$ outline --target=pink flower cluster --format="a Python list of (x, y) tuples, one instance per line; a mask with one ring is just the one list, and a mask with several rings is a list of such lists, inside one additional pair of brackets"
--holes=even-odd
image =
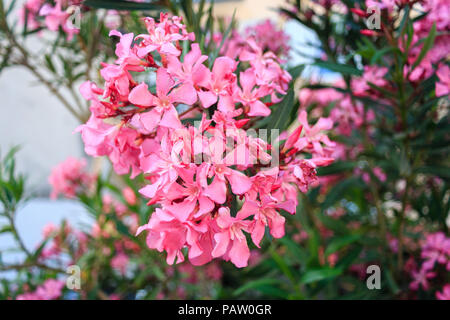
[(56, 199), (59, 194), (61, 194), (69, 198), (73, 198), (80, 189), (89, 189), (92, 185), (96, 178), (95, 175), (90, 174), (85, 170), (86, 166), (86, 160), (81, 160), (70, 157), (63, 162), (56, 166), (52, 171), (49, 177), (49, 182), (52, 187), (51, 198)]
[(288, 57), (290, 49), (289, 44), (290, 38), (282, 29), (278, 29), (276, 25), (269, 19), (264, 21), (253, 26), (250, 26), (245, 29), (244, 33), (246, 37), (254, 37), (255, 40), (260, 46), (265, 51), (269, 51), (274, 52), (277, 56), (284, 57)]
[[(167, 252), (168, 264), (183, 262), (185, 252), (193, 265), (201, 265), (219, 257), (231, 261), (238, 267), (247, 266), (250, 255), (246, 237), (248, 233), (258, 247), (267, 227), (274, 238), (283, 237), (285, 219), (280, 213), (280, 209), (295, 214), (298, 191), (305, 192), (311, 184), (317, 182), (316, 168), (332, 162), (331, 154), (334, 144), (327, 137), (325, 131), (331, 129), (333, 125), (330, 119), (320, 119), (316, 125), (309, 126), (305, 112), (299, 115), (300, 126), (291, 134), (283, 133), (283, 140), (274, 139), (279, 149), (250, 133), (253, 121), (271, 114), (270, 106), (286, 93), (291, 76), (281, 68), (275, 53), (263, 51), (253, 38), (249, 38), (236, 60), (224, 55), (205, 65), (209, 57), (201, 53), (198, 43), (191, 43), (190, 50), (182, 55), (181, 41), (194, 41), (194, 35), (187, 32), (180, 18), (161, 14), (159, 24), (151, 18), (145, 19), (148, 34), (135, 36), (112, 31), (111, 35), (121, 38), (116, 48), (117, 59), (114, 64), (103, 63), (101, 73), (105, 81), (103, 90), (92, 82), (85, 82), (81, 88), (82, 95), (90, 101), (92, 114), (88, 122), (78, 128), (85, 143), (85, 151), (91, 156), (109, 156), (117, 173), (137, 175), (143, 172), (150, 183), (139, 191), (150, 199), (149, 203), (158, 205), (147, 224), (139, 228), (138, 233), (148, 230), (147, 243), (150, 248)], [(150, 72), (156, 84), (154, 92), (150, 83), (134, 81), (133, 74)], [(202, 118), (194, 126), (188, 120), (198, 115)]]
[(74, 12), (73, 8), (80, 5), (81, 0), (55, 0), (53, 5), (43, 0), (27, 0), (20, 12), (20, 20), (23, 25), (27, 21), (28, 28), (32, 30), (43, 26), (39, 19), (40, 17), (44, 17), (44, 23), (48, 30), (53, 31), (57, 31), (61, 28), (67, 35), (67, 39), (70, 41), (75, 34), (79, 33), (79, 29), (71, 23), (71, 17)]
[[(247, 27), (242, 34), (235, 30), (233, 30), (230, 37), (225, 40), (221, 49), (220, 53), (232, 59), (238, 59), (243, 62), (247, 61), (255, 68), (259, 71), (263, 67), (275, 74), (279, 75), (283, 90), (287, 87), (287, 83), (292, 79), (289, 74), (281, 69), (279, 64), (285, 62), (284, 58), (289, 56), (290, 47), (288, 46), (289, 36), (282, 30), (277, 30), (275, 25), (268, 19), (265, 22), (252, 26)], [(218, 47), (222, 41), (223, 34), (218, 33), (213, 36), (213, 40)]]
[(64, 281), (59, 280), (55, 279), (47, 279), (42, 285), (38, 286), (34, 292), (28, 292), (17, 296), (16, 299), (19, 300), (53, 300), (57, 299), (61, 296), (63, 288), (65, 284)]
[[(437, 276), (437, 266), (440, 265), (444, 267), (446, 271), (450, 271), (450, 238), (445, 236), (444, 232), (438, 232), (427, 235), (424, 243), (422, 246), (421, 257), (423, 260), (421, 264), (420, 269), (414, 268), (411, 271), (411, 275), (413, 280), (410, 284), (410, 290), (418, 290), (420, 286), (425, 290), (429, 290), (430, 286), (429, 281)], [(444, 288), (443, 293), (437, 293), (437, 297), (440, 298), (448, 297), (448, 289), (449, 283)]]
[(448, 0), (430, 0), (421, 2), (421, 7), (423, 11), (427, 13), (425, 17), (413, 24), (414, 31), (411, 49), (408, 56), (409, 65), (413, 64), (419, 55), (423, 45), (418, 42), (428, 36), (434, 24), (436, 27), (437, 35), (433, 45), (421, 62), (415, 69), (411, 70), (411, 68), (405, 70), (410, 80), (419, 83), (433, 74), (434, 70), (434, 65), (438, 65), (437, 72), (440, 81), (436, 86), (436, 96), (448, 95), (450, 88), (450, 82), (448, 78), (448, 66), (444, 64), (450, 50), (450, 21), (448, 17), (450, 16), (450, 8)]

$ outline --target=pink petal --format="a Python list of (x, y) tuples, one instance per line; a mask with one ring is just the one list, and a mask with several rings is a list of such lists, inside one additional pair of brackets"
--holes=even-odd
[(168, 96), (167, 95), (174, 84), (174, 82), (165, 68), (159, 68), (157, 71), (156, 84), (156, 88), (158, 97)]
[(215, 177), (212, 183), (206, 187), (204, 194), (217, 203), (222, 204), (226, 201), (226, 186), (225, 181), (221, 180), (217, 177)]
[(182, 125), (178, 117), (178, 114), (175, 108), (176, 107), (171, 106), (165, 110), (159, 125), (166, 127), (174, 129), (177, 129), (182, 127)]
[(185, 83), (187, 84), (183, 84), (176, 88), (171, 92), (169, 96), (172, 102), (178, 102), (183, 103), (189, 105), (193, 105), (197, 100), (197, 94), (195, 88), (190, 84)]
[(219, 97), (218, 110), (225, 113), (229, 112), (233, 112), (235, 109), (235, 105), (233, 99), (230, 95), (220, 95)]
[(254, 244), (258, 247), (260, 247), (260, 242), (262, 239), (264, 235), (265, 231), (265, 225), (261, 220), (257, 220), (256, 222), (255, 220), (254, 228), (251, 234), (251, 237)]
[(198, 91), (198, 95), (201, 102), (204, 108), (208, 108), (212, 105), (217, 101), (217, 95), (209, 91)]
[(252, 184), (252, 183), (249, 177), (238, 171), (230, 169), (230, 174), (226, 175), (227, 178), (230, 183), (231, 187), (232, 190), (234, 194), (242, 194), (246, 192), (251, 188)]
[(248, 113), (249, 116), (265, 116), (263, 117), (270, 115), (271, 111), (271, 109), (267, 107), (264, 103), (258, 100), (257, 100), (250, 103), (250, 109)]
[(228, 232), (224, 232), (220, 233), (216, 233), (214, 236), (214, 240), (216, 241), (216, 244), (212, 252), (212, 256), (215, 257), (219, 257), (225, 254), (228, 248), (230, 238)]
[(235, 266), (239, 268), (246, 267), (248, 264), (248, 260), (250, 256), (250, 251), (247, 244), (246, 240), (244, 239), (241, 241), (236, 239), (233, 241), (233, 245), (229, 253), (229, 255), (231, 262), (236, 265)]
[(143, 83), (139, 84), (139, 85), (132, 89), (128, 97), (129, 101), (134, 104), (136, 105), (145, 106), (150, 106), (154, 105), (153, 102), (153, 95), (149, 92), (147, 84)]

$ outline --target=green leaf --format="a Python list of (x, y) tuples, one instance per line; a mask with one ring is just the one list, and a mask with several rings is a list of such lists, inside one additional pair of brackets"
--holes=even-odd
[(344, 64), (334, 63), (326, 61), (319, 61), (313, 64), (314, 65), (319, 66), (319, 67), (343, 74), (350, 75), (360, 76), (362, 75), (362, 71), (352, 66)]
[(322, 204), (322, 208), (325, 209), (331, 206), (338, 201), (344, 197), (346, 193), (350, 188), (354, 188), (359, 186), (360, 185), (360, 181), (358, 177), (352, 177), (341, 181), (334, 186), (328, 193), (326, 199)]
[(289, 74), (291, 75), (293, 79), (299, 78), (305, 68), (305, 65), (303, 64), (301, 64), (294, 67), (288, 69)]
[(276, 105), (272, 108), (272, 113), (270, 116), (267, 128), (270, 129), (279, 129), (280, 133), (286, 129), (292, 121), (290, 116), (292, 111), (294, 107), (294, 92), (292, 88), (290, 88), (285, 96), (281, 102)]
[(344, 247), (359, 240), (361, 236), (357, 234), (353, 234), (351, 235), (341, 236), (333, 238), (330, 243), (327, 247), (325, 251), (325, 255), (327, 256), (337, 251), (338, 251)]
[(301, 264), (303, 264), (307, 262), (308, 257), (308, 253), (301, 247), (296, 243), (290, 239), (286, 237), (282, 238), (278, 241), (287, 247), (289, 251), (295, 259), (297, 261)]
[(13, 229), (10, 225), (7, 225), (3, 226), (0, 230), (0, 234), (3, 233), (12, 232), (13, 230)]
[(275, 279), (269, 278), (265, 278), (261, 279), (250, 281), (245, 284), (233, 292), (233, 296), (238, 296), (247, 291), (251, 289), (253, 289), (258, 290), (260, 287), (270, 285), (279, 284), (280, 282), (281, 281)]
[(426, 174), (434, 175), (442, 178), (449, 179), (450, 179), (450, 168), (446, 167), (438, 166), (423, 166), (416, 169), (416, 172)]
[(128, 11), (135, 10), (161, 10), (166, 8), (159, 4), (150, 3), (146, 3), (142, 2), (142, 3), (128, 1), (122, 0), (86, 0), (83, 4), (92, 8), (96, 8), (111, 9)]
[(341, 173), (347, 171), (352, 171), (355, 167), (357, 164), (357, 162), (349, 161), (337, 161), (326, 167), (321, 167), (317, 169), (317, 173), (320, 177), (321, 176), (336, 174)]
[(417, 67), (426, 55), (433, 45), (436, 35), (436, 26), (434, 23), (433, 26), (428, 36), (425, 40), (423, 46), (419, 55), (413, 65), (412, 68), (413, 69)]
[(342, 273), (342, 270), (338, 268), (323, 268), (319, 269), (313, 269), (308, 271), (304, 273), (300, 280), (300, 283), (305, 284), (307, 284), (323, 280), (330, 279), (334, 278)]
[(228, 27), (224, 33), (223, 34), (222, 39), (219, 46), (217, 47), (209, 58), (209, 62), (211, 66), (215, 63), (214, 62), (223, 46), (225, 42), (228, 38), (230, 34), (232, 29), (235, 22), (235, 18), (236, 10), (234, 10), (231, 21)]
[(294, 283), (296, 282), (296, 279), (291, 268), (287, 265), (286, 261), (282, 259), (282, 258), (274, 249), (270, 249), (270, 252), (273, 259), (277, 265), (284, 275)]

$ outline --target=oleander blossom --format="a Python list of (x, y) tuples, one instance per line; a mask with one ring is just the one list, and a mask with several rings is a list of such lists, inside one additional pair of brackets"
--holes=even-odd
[[(321, 118), (313, 125), (308, 123), (306, 111), (299, 115), (300, 125), (291, 132), (285, 132), (270, 145), (263, 133), (256, 134), (252, 124), (272, 114), (272, 106), (285, 95), (291, 79), (274, 53), (263, 50), (253, 36), (246, 40), (247, 46), (236, 57), (220, 56), (207, 66), (208, 57), (202, 53), (192, 34), (187, 32), (180, 18), (161, 13), (159, 23), (151, 18), (144, 19), (149, 33), (144, 35), (123, 34), (114, 30), (109, 34), (119, 39), (116, 49), (117, 60), (112, 64), (102, 64), (101, 74), (105, 80), (103, 88), (91, 82), (84, 83), (80, 88), (83, 97), (91, 102), (91, 115), (89, 121), (76, 129), (81, 133), (86, 153), (92, 156), (108, 156), (118, 174), (144, 175), (148, 182), (139, 193), (149, 200), (147, 205), (156, 205), (147, 224), (139, 226), (137, 234), (147, 231), (147, 247), (167, 253), (167, 264), (184, 262), (186, 256), (193, 265), (203, 265), (217, 257), (229, 261), (238, 267), (247, 267), (250, 256), (249, 239), (259, 248), (266, 229), (276, 239), (284, 236), (285, 213), (295, 214), (298, 192), (306, 192), (311, 185), (317, 183), (316, 168), (328, 165), (334, 160), (331, 156), (335, 143), (328, 139), (327, 133), (334, 125), (330, 118)], [(136, 73), (153, 74), (154, 82), (138, 82), (133, 77)], [(182, 47), (191, 49), (181, 56)], [(188, 46), (182, 45), (181, 41), (189, 41)]]
[(65, 285), (65, 281), (54, 279), (47, 279), (43, 284), (37, 287), (35, 291), (22, 294), (17, 296), (16, 300), (55, 300), (62, 296), (62, 291)]
[(85, 159), (78, 159), (70, 157), (63, 162), (54, 167), (49, 177), (49, 182), (52, 187), (50, 198), (56, 199), (59, 194), (69, 198), (75, 197), (77, 192), (85, 188), (89, 189), (95, 180), (95, 175), (88, 173), (86, 169), (87, 164)]
[(54, 32), (61, 30), (65, 33), (68, 41), (72, 40), (75, 34), (79, 34), (79, 29), (72, 24), (72, 18), (74, 13), (79, 14), (75, 9), (76, 7), (81, 5), (82, 0), (57, 0), (53, 1), (37, 0), (27, 0), (20, 10), (19, 15), (21, 24), (26, 24), (30, 30), (35, 30), (41, 28), (45, 28)]
[[(420, 287), (427, 291), (430, 287), (430, 281), (438, 276), (439, 266), (447, 272), (450, 271), (450, 238), (446, 236), (443, 232), (435, 232), (427, 235), (421, 249), (421, 255), (422, 261), (419, 268), (414, 267), (411, 271), (412, 280), (409, 286), (411, 290), (418, 290)], [(436, 292), (437, 299), (448, 299), (448, 284), (443, 290), (443, 292)]]

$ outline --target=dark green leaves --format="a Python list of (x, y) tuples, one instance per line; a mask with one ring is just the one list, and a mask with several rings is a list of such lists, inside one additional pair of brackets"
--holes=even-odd
[(431, 48), (434, 43), (434, 42), (436, 35), (436, 25), (434, 24), (428, 36), (425, 40), (422, 48), (419, 54), (419, 55), (413, 65), (412, 69), (413, 69), (418, 66), (423, 59)]
[(292, 118), (292, 112), (294, 109), (294, 92), (292, 88), (290, 88), (287, 93), (284, 97), (282, 101), (276, 105), (272, 107), (272, 112), (270, 116), (267, 128), (270, 129), (279, 129), (280, 133), (286, 129), (291, 124), (294, 119), (295, 115)]
[(165, 8), (160, 2), (156, 3), (141, 3), (122, 0), (85, 0), (84, 5), (94, 8), (112, 9), (129, 11), (134, 10), (162, 10)]
[(323, 280), (335, 278), (336, 277), (342, 273), (342, 270), (337, 268), (319, 268), (321, 269), (310, 270), (305, 273), (300, 279), (300, 283), (305, 284), (307, 284)]
[(362, 76), (362, 71), (350, 65), (344, 64), (335, 63), (326, 61), (319, 61), (315, 63), (313, 65), (323, 68), (346, 75)]

